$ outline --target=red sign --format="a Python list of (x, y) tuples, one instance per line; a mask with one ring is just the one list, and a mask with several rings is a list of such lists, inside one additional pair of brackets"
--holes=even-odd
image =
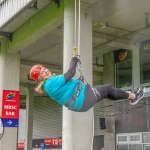
[(9, 90), (3, 90), (2, 105), (2, 118), (11, 118), (18, 119), (19, 117), (19, 102), (20, 96), (19, 91)]
[(46, 145), (57, 146), (62, 145), (62, 138), (46, 138), (44, 141), (45, 146)]
[(18, 148), (24, 148), (24, 142), (20, 142), (19, 144), (18, 142)]

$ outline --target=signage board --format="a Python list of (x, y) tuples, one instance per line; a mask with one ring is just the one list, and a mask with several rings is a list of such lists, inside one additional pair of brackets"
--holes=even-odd
[(142, 55), (146, 55), (150, 53), (150, 40), (148, 38), (148, 40), (141, 42), (140, 49), (140, 54)]
[(44, 143), (40, 143), (40, 148), (43, 149), (44, 149)]
[(19, 102), (20, 96), (19, 91), (11, 90), (3, 90), (2, 103), (2, 118), (7, 118), (11, 119), (9, 118), (18, 119), (19, 117)]
[(5, 127), (18, 127), (18, 119), (6, 118), (2, 118), (4, 128)]
[(44, 141), (44, 143), (45, 145), (58, 146), (62, 145), (62, 138), (46, 138)]
[(19, 142), (18, 144), (18, 148), (23, 149), (24, 147), (24, 142)]

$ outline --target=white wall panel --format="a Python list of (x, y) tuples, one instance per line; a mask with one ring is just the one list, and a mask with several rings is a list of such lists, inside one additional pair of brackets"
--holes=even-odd
[(18, 142), (20, 142), (24, 141), (25, 137), (25, 128), (26, 114), (26, 110), (24, 109), (20, 109), (19, 112), (19, 122), (18, 135)]

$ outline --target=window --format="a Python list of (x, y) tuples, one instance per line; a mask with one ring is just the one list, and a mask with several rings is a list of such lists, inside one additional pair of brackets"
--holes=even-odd
[(143, 133), (143, 143), (150, 143), (150, 133)]
[(142, 138), (141, 134), (137, 134), (133, 135), (130, 135), (130, 139), (129, 137), (130, 140), (130, 143), (141, 143), (142, 142)]
[(128, 87), (132, 85), (132, 52), (129, 50), (121, 49), (114, 52), (115, 57), (116, 71), (116, 87), (120, 88), (124, 87)]
[(117, 150), (128, 150), (128, 145), (117, 145)]
[(128, 142), (128, 138), (127, 135), (118, 135), (117, 138), (117, 143), (123, 144), (121, 143), (127, 143)]
[(142, 150), (142, 144), (131, 144), (133, 145), (129, 145), (129, 150)]
[(150, 132), (144, 132), (142, 133), (124, 133), (120, 134), (122, 133), (116, 135), (116, 144), (117, 150), (150, 150)]
[(140, 48), (140, 71), (141, 79), (141, 83), (145, 83), (150, 82), (150, 58), (149, 60), (150, 56), (150, 40), (149, 40), (142, 42)]

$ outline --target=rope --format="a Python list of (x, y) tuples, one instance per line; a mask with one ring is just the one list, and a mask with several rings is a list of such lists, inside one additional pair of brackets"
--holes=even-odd
[(75, 17), (74, 30), (74, 44), (73, 51), (73, 55), (76, 56), (78, 55), (77, 40), (77, 4), (76, 0), (75, 1), (75, 9), (74, 7), (75, 11)]
[[(75, 11), (75, 15), (73, 16), (75, 16), (74, 31), (74, 43), (73, 52), (73, 56), (75, 56), (79, 58), (80, 59), (78, 48), (77, 46), (79, 46), (79, 51), (80, 49), (80, 6), (81, 8), (80, 0), (79, 1), (79, 5), (78, 20), (78, 44), (77, 41), (77, 0), (75, 0), (75, 9), (74, 7)], [(81, 60), (78, 64), (78, 67), (77, 68), (80, 75), (81, 76), (83, 77), (83, 73), (82, 72), (83, 68), (81, 64)]]
[[(75, 12), (75, 16), (74, 31), (74, 40), (73, 55), (76, 56), (80, 54), (81, 53), (77, 50), (79, 49), (80, 51), (80, 12), (81, 8), (80, 10), (81, 5), (80, 0), (79, 0), (79, 4), (78, 5), (79, 5), (79, 9), (78, 10), (79, 10), (78, 15), (78, 40), (77, 39), (77, 0), (75, 0), (75, 9), (74, 7)], [(78, 42), (77, 44), (77, 40)]]
[(81, 16), (80, 18), (81, 11), (80, 13), (81, 7), (81, 5), (80, 0), (79, 1), (79, 12), (78, 17), (79, 15), (78, 24), (78, 54), (80, 54), (80, 31), (81, 33), (80, 28), (80, 22), (81, 18), (80, 20)]
[(2, 119), (0, 117), (0, 123), (2, 130), (1, 137), (0, 135), (0, 140), (1, 140), (4, 134), (4, 127)]
[[(77, 42), (77, 1), (75, 0), (75, 9), (74, 7), (75, 11), (75, 18), (74, 33), (74, 43), (73, 52), (73, 56), (75, 56), (79, 58), (80, 60), (80, 55), (79, 57), (80, 52), (78, 51), (78, 47), (76, 46), (79, 46), (79, 51), (80, 49), (80, 11), (81, 5), (80, 0), (79, 1), (79, 5), (78, 20), (78, 45)], [(83, 68), (81, 64), (81, 61), (80, 63), (79, 61), (78, 66), (77, 68), (80, 75), (80, 76), (84, 77), (83, 74), (82, 69), (83, 71)], [(84, 78), (84, 82), (87, 83), (85, 80)]]
[(75, 1), (75, 20), (74, 33), (74, 45), (76, 48), (77, 45), (76, 40), (77, 36), (76, 38), (77, 32), (77, 13), (76, 8), (77, 10), (77, 4), (76, 0)]
[[(76, 12), (77, 14), (76, 8), (77, 10), (76, 1), (76, 0), (75, 1), (75, 26), (74, 33), (75, 31), (74, 36), (74, 42), (73, 55), (79, 58), (80, 60), (80, 54), (79, 56), (80, 52), (80, 19), (81, 21), (80, 17), (81, 11), (80, 13), (81, 7), (81, 5), (80, 0), (79, 1), (79, 12), (78, 17), (79, 15), (78, 22), (78, 45), (77, 44), (77, 21), (76, 16), (77, 18)], [(78, 62), (78, 64), (77, 69), (80, 76), (81, 77), (83, 78), (83, 83), (84, 81), (87, 85), (87, 83), (85, 79), (82, 71), (83, 69), (81, 62), (82, 61)], [(94, 116), (93, 114), (92, 121), (92, 133), (91, 146), (91, 150), (93, 149), (94, 132)], [(77, 49), (77, 46), (79, 47)], [(79, 51), (78, 49), (79, 48)]]

